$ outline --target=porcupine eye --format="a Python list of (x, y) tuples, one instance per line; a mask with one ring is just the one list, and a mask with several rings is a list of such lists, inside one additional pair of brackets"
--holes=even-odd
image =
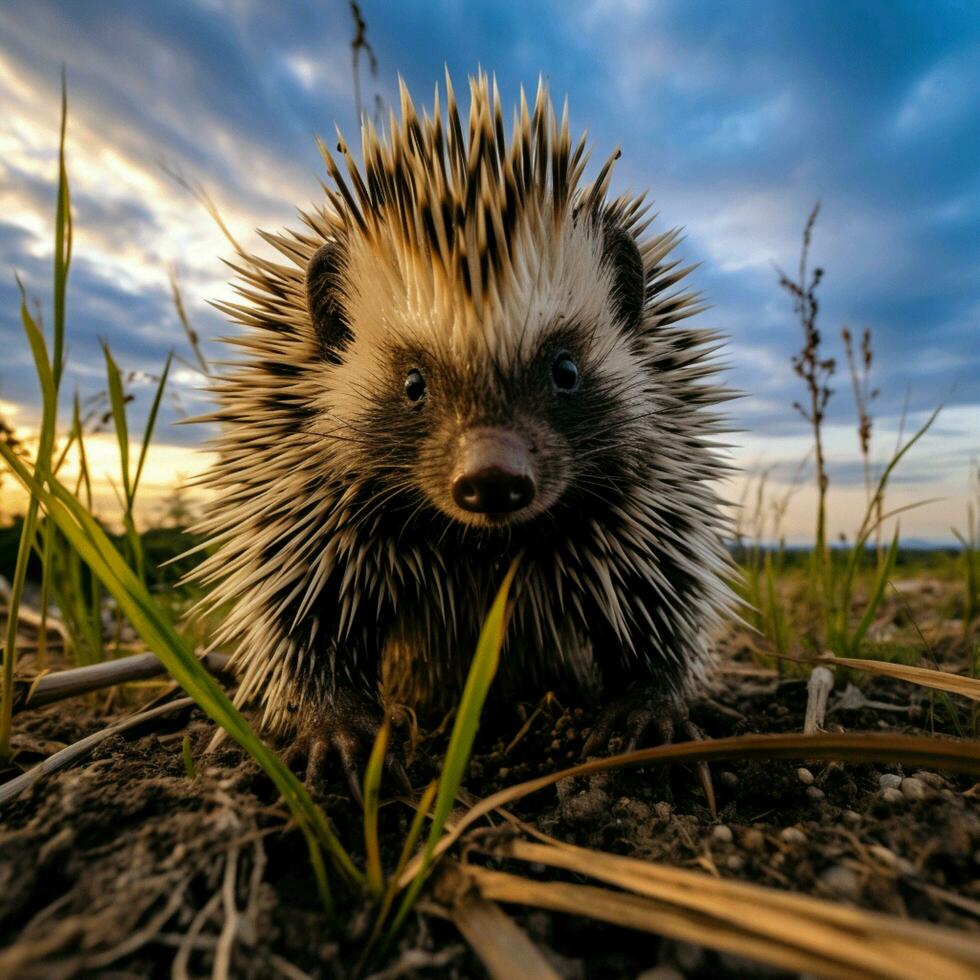
[(559, 390), (572, 391), (579, 385), (579, 374), (577, 366), (568, 353), (564, 352), (557, 356), (552, 366), (552, 379), (554, 384)]
[(424, 378), (419, 370), (413, 369), (405, 376), (404, 387), (405, 394), (409, 401), (414, 402), (420, 401), (426, 392), (426, 383)]

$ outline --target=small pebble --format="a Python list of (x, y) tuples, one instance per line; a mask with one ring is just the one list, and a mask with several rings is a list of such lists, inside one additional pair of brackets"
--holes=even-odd
[(884, 865), (890, 869), (904, 875), (911, 875), (915, 873), (915, 869), (908, 860), (899, 856), (889, 849), (881, 845), (873, 845), (869, 848), (869, 852)]
[(861, 883), (854, 871), (842, 865), (836, 865), (826, 870), (820, 877), (820, 881), (830, 890), (840, 897), (853, 900), (859, 898), (861, 891)]
[(852, 810), (848, 809), (843, 812), (842, 818), (845, 823), (851, 826), (856, 826), (862, 822), (862, 818), (860, 814)]
[(879, 788), (884, 789), (892, 788), (896, 789), (900, 787), (902, 781), (902, 777), (896, 774), (890, 773), (879, 775)]
[(752, 828), (745, 831), (741, 837), (741, 844), (746, 850), (759, 851), (763, 850), (765, 842), (765, 838), (761, 831)]
[(719, 843), (730, 844), (733, 840), (733, 834), (731, 829), (725, 825), (717, 825), (712, 832), (712, 838)]
[(723, 771), (719, 773), (718, 779), (721, 785), (728, 789), (732, 789), (738, 786), (739, 782), (739, 777), (734, 772), (728, 771)]
[(737, 854), (731, 854), (726, 858), (725, 863), (728, 870), (735, 872), (741, 871), (745, 864), (744, 858)]
[(815, 786), (808, 786), (806, 792), (808, 798), (815, 802), (822, 801), (825, 797), (824, 791)]
[(885, 802), (892, 805), (896, 805), (904, 803), (906, 799), (901, 790), (893, 787), (886, 787), (880, 791), (880, 798)]
[(876, 858), (883, 864), (890, 868), (897, 869), (899, 865), (899, 858), (893, 851), (881, 845), (871, 845), (868, 850)]
[(653, 813), (660, 819), (666, 819), (672, 815), (672, 808), (671, 804), (665, 801), (661, 801), (653, 804)]
[(906, 798), (910, 800), (916, 801), (924, 799), (930, 794), (930, 787), (923, 780), (913, 777), (907, 777), (901, 781), (901, 791)]
[(940, 789), (944, 787), (946, 783), (945, 779), (939, 774), (934, 772), (920, 770), (913, 773), (913, 777), (923, 782), (934, 789)]
[(811, 786), (814, 782), (814, 777), (812, 773), (809, 769), (800, 767), (802, 768), (797, 769), (797, 776), (800, 782), (807, 786)]
[(781, 831), (779, 837), (784, 843), (792, 845), (798, 845), (806, 843), (807, 839), (806, 835), (796, 827), (787, 827)]

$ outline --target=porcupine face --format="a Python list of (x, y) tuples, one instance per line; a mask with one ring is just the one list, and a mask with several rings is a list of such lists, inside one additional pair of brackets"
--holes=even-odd
[(217, 640), (236, 644), (240, 704), (261, 697), (267, 726), (293, 728), (295, 698), (316, 707), (334, 683), (372, 686), (376, 643), (419, 703), (445, 682), (435, 659), (461, 646), (466, 616), (509, 551), (528, 545), (512, 633), (530, 640), (512, 669), (531, 685), (541, 661), (578, 672), (584, 637), (620, 658), (606, 663), (630, 677), (638, 665), (678, 691), (703, 672), (711, 630), (734, 600), (725, 583), (730, 567), (715, 480), (728, 470), (718, 437), (728, 428), (717, 407), (731, 395), (716, 379), (719, 334), (683, 322), (699, 310), (697, 295), (677, 286), (688, 272), (672, 254), (678, 230), (649, 234), (642, 196), (608, 196), (614, 153), (586, 183), (587, 145), (570, 141), (567, 112), (557, 118), (543, 83), (532, 110), (521, 94), (508, 138), (496, 86), (483, 74), (470, 80), (469, 117), (461, 116), (447, 75), (444, 110), (437, 90), (431, 114), (418, 116), (404, 87), (400, 115), (382, 135), (366, 122), (358, 162), (340, 136), (336, 150), (320, 145), (330, 178), (323, 203), (302, 215), (305, 229), (265, 236), (286, 262), (239, 253), (241, 303), (217, 304), (245, 329), (230, 341), (246, 355), (214, 384), (219, 406), (205, 419), (221, 424), (218, 463), (208, 477), (216, 503), (196, 529), (214, 549), (194, 574), (210, 588), (203, 609), (232, 604)]
[(651, 393), (638, 358), (631, 350), (632, 328), (643, 306), (643, 263), (630, 232), (569, 213), (558, 229), (559, 242), (518, 241), (523, 250), (496, 279), (492, 300), (476, 305), (463, 290), (427, 291), (419, 287), (433, 276), (424, 256), (402, 255), (399, 262), (356, 234), (322, 248), (309, 265), (307, 282), (312, 318), (322, 339), (324, 391), (320, 420), (321, 431), (345, 440), (343, 455), (361, 480), (368, 474), (371, 493), (381, 507), (421, 520), (435, 511), (464, 526), (502, 529), (584, 506), (609, 479), (610, 469), (628, 465), (631, 444), (642, 442), (649, 422)]

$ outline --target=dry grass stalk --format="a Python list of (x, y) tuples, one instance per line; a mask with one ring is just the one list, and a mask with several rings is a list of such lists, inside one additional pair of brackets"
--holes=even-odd
[(980, 678), (965, 676), (933, 668), (928, 668), (872, 659), (839, 657), (830, 653), (818, 658), (805, 658), (772, 653), (772, 656), (799, 664), (822, 664), (845, 667), (877, 675), (904, 681), (932, 689), (963, 696), (975, 701), (980, 701)]
[(542, 882), (469, 865), (464, 870), (485, 898), (540, 907), (603, 920), (757, 959), (786, 969), (836, 977), (895, 977), (920, 976), (973, 977), (980, 968), (980, 950), (971, 938), (951, 930), (843, 906), (813, 898), (553, 842), (540, 844), (512, 838), (492, 846), (493, 855), (545, 865), (605, 882), (626, 892), (560, 882)]
[[(360, 56), (362, 52), (367, 55), (370, 75), (376, 80), (378, 76), (378, 60), (372, 45), (367, 38), (367, 25), (362, 12), (360, 4), (355, 0), (350, 0), (349, 6), (354, 27), (354, 36), (351, 41), (352, 63), (352, 72), (355, 106), (359, 123), (364, 118), (360, 77)], [(382, 107), (380, 95), (375, 94), (375, 121), (379, 118)]]
[(446, 866), (435, 885), (435, 898), (446, 907), (446, 913), (478, 957), (493, 980), (558, 980), (559, 976), (523, 930), (495, 903), (488, 900), (472, 887), (472, 879), (454, 863)]
[[(49, 673), (30, 679), (17, 679), (15, 684), (13, 709), (15, 714), (21, 711), (38, 708), (59, 701), (115, 686), (165, 675), (167, 670), (154, 653), (138, 653), (133, 655), (61, 671)], [(200, 659), (211, 673), (219, 673), (225, 669), (229, 658), (226, 654), (208, 653)]]
[[(879, 390), (870, 386), (870, 373), (873, 362), (872, 334), (868, 327), (862, 333), (859, 359), (854, 348), (853, 334), (845, 325), (841, 330), (851, 382), (858, 422), (857, 432), (862, 461), (867, 503), (871, 503), (873, 490), (870, 452), (873, 423), (871, 404), (878, 398)], [(881, 521), (883, 510), (883, 499), (875, 500), (875, 515), (877, 522), (875, 533), (876, 553), (879, 567), (884, 559), (881, 537)]]
[(940, 670), (869, 659), (827, 657), (823, 660), (828, 664), (851, 668), (873, 674), (905, 681), (929, 688), (963, 696), (975, 701), (980, 701), (980, 679), (955, 674)]
[[(962, 553), (964, 593), (963, 614), (963, 637), (969, 641), (973, 622), (980, 610), (980, 574), (978, 574), (978, 556), (980, 556), (980, 464), (975, 458), (971, 464), (969, 479), (970, 491), (966, 508), (967, 518), (966, 529), (962, 532), (956, 528), (950, 529), (961, 545)], [(972, 669), (975, 677), (979, 674), (978, 649), (974, 645)]]
[(213, 220), (226, 239), (238, 255), (243, 257), (247, 255), (226, 224), (217, 205), (206, 189), (204, 185), (185, 176), (179, 166), (162, 160), (159, 164), (162, 170), (177, 184), (189, 193)]
[(51, 755), (24, 773), (0, 785), (0, 808), (46, 777), (71, 765), (86, 757), (101, 743), (114, 736), (140, 726), (159, 717), (191, 707), (194, 703), (192, 698), (182, 698), (130, 716), (86, 737)]
[(195, 356), (201, 373), (206, 376), (210, 376), (210, 369), (202, 350), (199, 336), (190, 323), (179, 284), (176, 267), (171, 267), (169, 274), (173, 302), (177, 316)]
[[(878, 762), (899, 763), (920, 768), (937, 768), (980, 775), (980, 756), (974, 744), (939, 738), (870, 733), (855, 734), (825, 734), (808, 736), (799, 734), (751, 735), (664, 745), (586, 762), (505, 788), (479, 801), (449, 828), (432, 850), (431, 859), (435, 860), (457, 841), (469, 827), (492, 812), (565, 779), (589, 775), (599, 772), (667, 762), (699, 762), (722, 758), (805, 759), (830, 759), (852, 762)], [(404, 889), (414, 881), (422, 865), (423, 855), (417, 854), (397, 877), (397, 888)]]

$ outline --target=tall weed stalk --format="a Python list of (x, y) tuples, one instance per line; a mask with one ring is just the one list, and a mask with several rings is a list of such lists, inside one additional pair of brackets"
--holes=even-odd
[[(859, 352), (855, 351), (853, 336), (846, 326), (841, 332), (853, 387), (866, 492), (866, 508), (852, 543), (845, 549), (831, 549), (828, 538), (827, 515), (829, 480), (824, 433), (827, 408), (833, 393), (830, 384), (836, 369), (836, 359), (824, 354), (818, 320), (820, 306), (817, 291), (824, 274), (819, 266), (810, 271), (810, 252), (815, 224), (820, 210), (819, 202), (811, 211), (804, 227), (798, 272), (795, 280), (779, 271), (779, 284), (789, 293), (803, 332), (803, 346), (792, 360), (793, 370), (805, 384), (806, 398), (793, 406), (811, 428), (817, 499), (813, 548), (810, 563), (809, 590), (817, 605), (818, 630), (809, 640), (816, 646), (844, 657), (856, 656), (880, 606), (898, 556), (900, 537), (898, 521), (887, 550), (880, 541), (885, 522), (927, 500), (887, 512), (885, 502), (887, 486), (898, 463), (931, 427), (941, 409), (936, 409), (922, 426), (907, 440), (900, 434), (898, 445), (876, 481), (872, 478), (871, 445), (872, 426), (871, 405), (879, 393), (871, 385), (873, 358), (871, 331), (863, 332)], [(776, 552), (750, 562), (750, 582), (755, 578), (754, 597), (760, 610), (769, 610), (760, 620), (763, 629), (779, 653), (785, 653), (788, 642), (786, 614), (774, 612), (780, 605), (774, 585)], [(856, 623), (851, 621), (857, 575), (870, 544), (877, 554), (876, 569), (864, 607)]]
[[(980, 463), (974, 459), (970, 471), (970, 490), (966, 510), (966, 528), (962, 531), (956, 528), (950, 529), (961, 545), (961, 557), (964, 593), (962, 618), (964, 639), (969, 643), (974, 621), (980, 611), (980, 570), (977, 565), (980, 561)], [(975, 643), (971, 658), (971, 674), (978, 676), (978, 655), (977, 646)]]
[(817, 498), (815, 537), (813, 553), (813, 583), (822, 599), (826, 600), (831, 574), (827, 537), (826, 503), (829, 483), (823, 435), (823, 424), (828, 403), (832, 394), (829, 383), (836, 369), (835, 359), (823, 356), (821, 349), (822, 338), (817, 326), (819, 307), (817, 291), (825, 272), (820, 266), (809, 272), (809, 255), (813, 231), (821, 207), (818, 201), (809, 215), (804, 228), (797, 278), (793, 280), (780, 270), (779, 284), (791, 295), (795, 312), (802, 328), (804, 341), (801, 349), (792, 359), (793, 371), (805, 382), (807, 397), (806, 402), (795, 402), (793, 407), (809, 425), (812, 432)]

